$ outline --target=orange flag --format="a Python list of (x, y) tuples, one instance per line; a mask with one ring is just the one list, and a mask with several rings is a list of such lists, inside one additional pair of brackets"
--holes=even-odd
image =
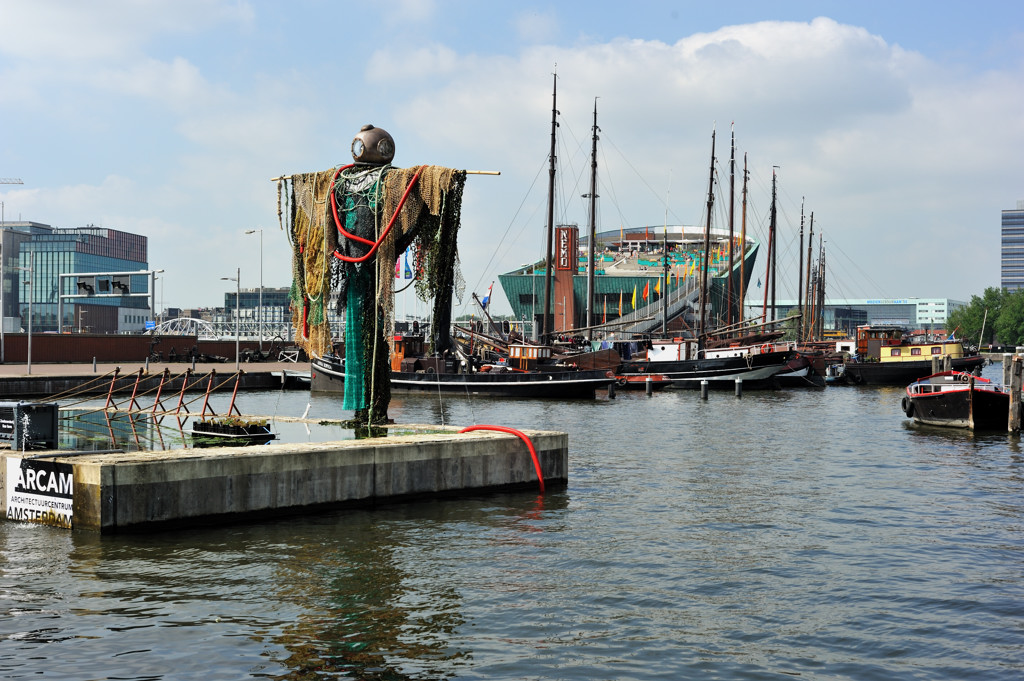
[(645, 302), (648, 298), (649, 294), (649, 281), (646, 281), (642, 296), (642, 297)]

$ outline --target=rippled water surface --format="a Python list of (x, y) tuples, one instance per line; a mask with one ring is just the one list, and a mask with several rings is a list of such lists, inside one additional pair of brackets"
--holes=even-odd
[[(636, 394), (571, 403), (415, 396), (396, 398), (390, 413), (398, 422), (459, 425), (484, 423), (570, 432), (570, 481), (567, 489), (473, 497), (140, 536), (109, 536), (0, 522), (0, 677), (55, 679), (443, 679), (1007, 679), (1024, 677), (1024, 462), (1019, 439), (1002, 434), (975, 435), (911, 426), (899, 409), (899, 389), (833, 388), (744, 394), (714, 393), (704, 402), (695, 391)], [(242, 411), (263, 414), (341, 418), (340, 399), (297, 393), (243, 394)]]

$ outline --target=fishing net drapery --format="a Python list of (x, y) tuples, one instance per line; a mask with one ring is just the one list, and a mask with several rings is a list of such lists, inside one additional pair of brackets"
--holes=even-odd
[(293, 283), (291, 292), (295, 341), (311, 356), (321, 356), (332, 351), (332, 338), (325, 307), (332, 296), (345, 318), (345, 360), (346, 372), (344, 408), (365, 412), (369, 423), (384, 423), (390, 395), (390, 356), (393, 349), (394, 269), (396, 257), (412, 245), (417, 275), (416, 292), (422, 300), (433, 300), (431, 351), (441, 353), (451, 347), (448, 335), (453, 289), (461, 300), (463, 284), (457, 269), (457, 242), (465, 172), (438, 166), (423, 166), (401, 169), (390, 166), (352, 166), (292, 176), (292, 205)]

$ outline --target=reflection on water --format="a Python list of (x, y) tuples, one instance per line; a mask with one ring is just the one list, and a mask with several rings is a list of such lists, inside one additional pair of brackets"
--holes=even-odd
[[(1024, 675), (1019, 605), (1024, 599), (1024, 466), (1019, 437), (912, 427), (899, 409), (900, 389), (830, 388), (824, 390), (712, 395), (704, 401), (695, 393), (624, 394), (571, 404), (401, 396), (390, 412), (401, 423), (495, 424), (570, 432), (569, 488), (539, 497), (531, 492), (421, 502), (151, 535), (104, 536), (0, 522), (0, 675), (6, 678), (522, 679), (833, 678), (1006, 679)], [(245, 394), (245, 412), (267, 416), (308, 414), (315, 420), (345, 419), (340, 400), (329, 396)], [(133, 437), (130, 426), (114, 435)]]

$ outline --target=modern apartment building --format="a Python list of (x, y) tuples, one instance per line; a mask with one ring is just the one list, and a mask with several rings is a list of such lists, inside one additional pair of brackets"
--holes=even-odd
[(1001, 236), (1001, 288), (1013, 291), (1024, 287), (1024, 200), (1018, 200), (1016, 209), (1002, 211)]

